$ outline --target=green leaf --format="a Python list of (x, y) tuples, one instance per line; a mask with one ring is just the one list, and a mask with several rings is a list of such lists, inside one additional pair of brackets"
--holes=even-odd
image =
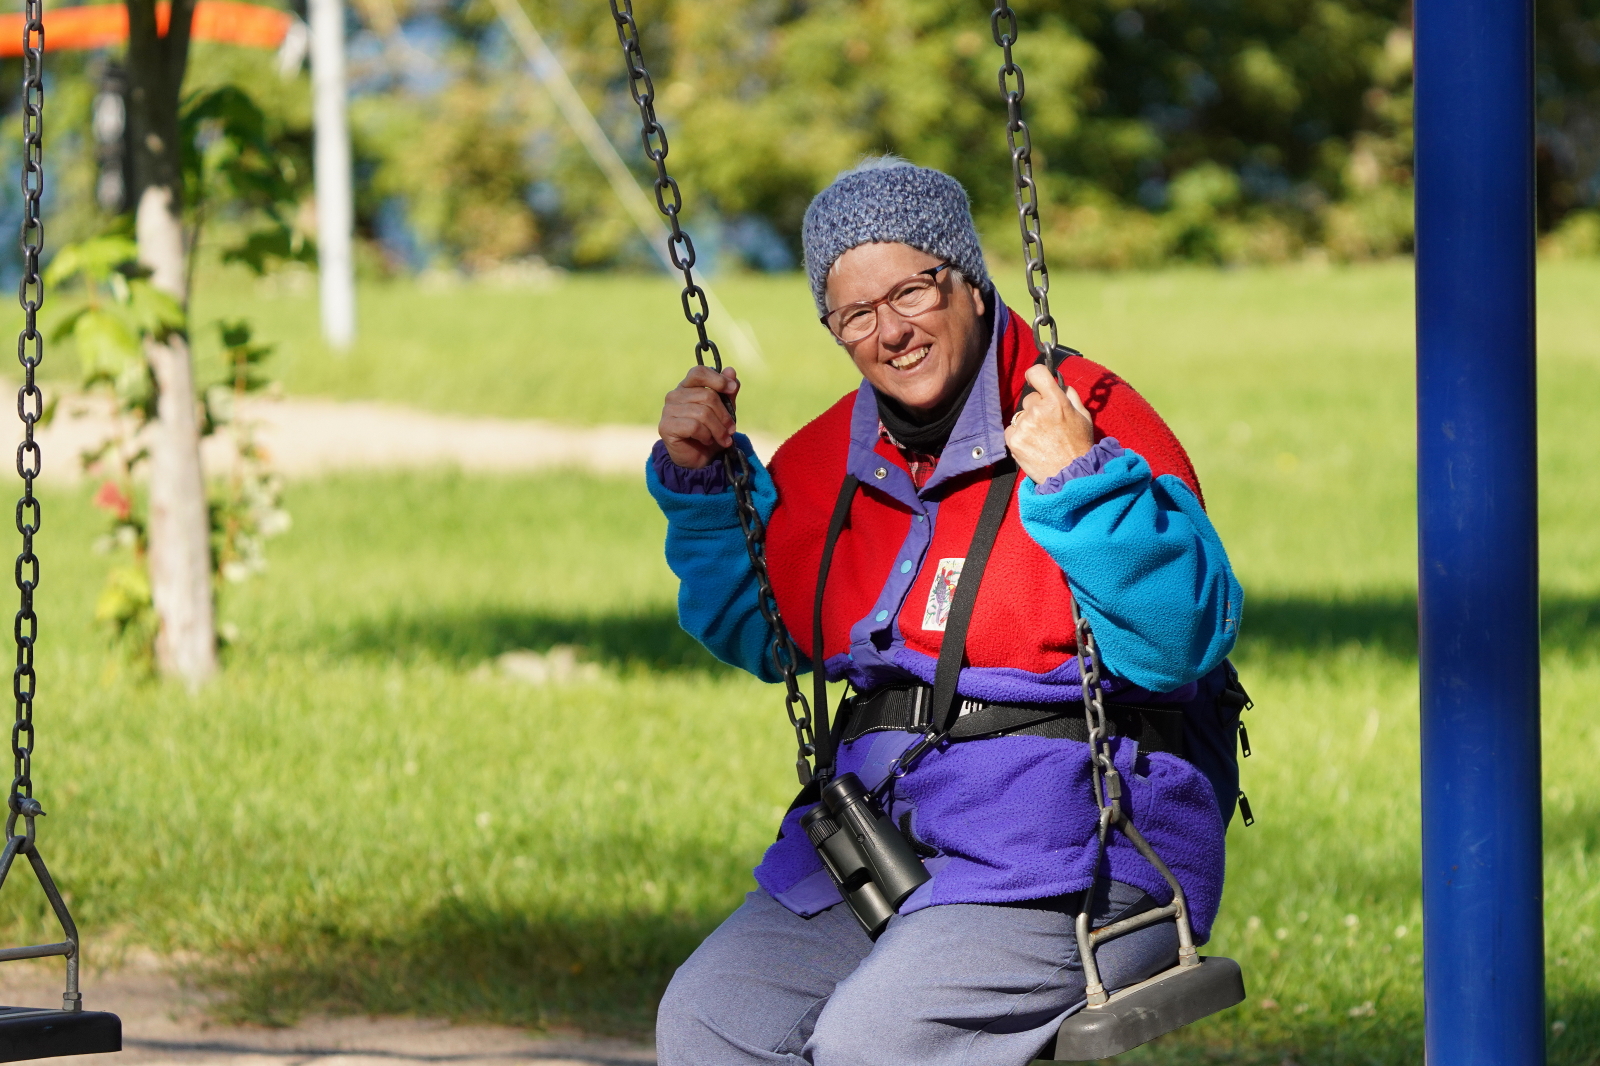
[(72, 307), (62, 314), (50, 330), (49, 337), (52, 342), (58, 342), (73, 337), (80, 321), (87, 314), (95, 310), (93, 305), (86, 302)]
[(137, 280), (130, 283), (130, 295), (128, 306), (133, 322), (142, 333), (159, 337), (182, 328), (185, 323), (185, 316), (181, 305), (173, 296), (156, 288), (148, 282)]
[(130, 364), (144, 365), (145, 360), (140, 336), (120, 314), (109, 310), (87, 309), (75, 319), (73, 334), (85, 376), (89, 381), (114, 379), (123, 373)]
[(118, 235), (95, 238), (63, 247), (56, 254), (43, 276), (47, 285), (56, 286), (81, 276), (88, 283), (104, 282), (123, 265), (137, 260), (137, 246), (134, 241)]
[(314, 242), (297, 239), (288, 225), (279, 225), (253, 232), (242, 242), (224, 250), (222, 254), (223, 263), (242, 263), (261, 276), (277, 261), (305, 263), (309, 265), (316, 263), (316, 250)]

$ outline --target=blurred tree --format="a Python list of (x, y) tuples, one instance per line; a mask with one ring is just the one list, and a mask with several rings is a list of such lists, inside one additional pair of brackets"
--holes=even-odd
[[(1020, 60), (1027, 74), (1027, 112), (1042, 170), (1058, 261), (1107, 266), (1136, 265), (1175, 256), (1214, 261), (1280, 259), (1318, 247), (1341, 259), (1393, 254), (1411, 245), (1411, 46), (1409, 5), (1402, 0), (1041, 0), (1021, 6)], [(726, 217), (761, 215), (793, 243), (805, 204), (817, 188), (864, 153), (891, 151), (956, 174), (970, 189), (981, 223), (1003, 249), (1013, 244), (996, 50), (983, 9), (950, 0), (646, 0), (638, 6), (662, 111), (692, 204)], [(1540, 0), (1541, 223), (1600, 200), (1600, 0)], [(611, 27), (587, 5), (545, 0), (529, 7), (630, 154), (637, 151)], [(573, 177), (553, 167), (546, 175), (566, 196)]]
[[(1347, 260), (1405, 252), (1411, 241), (1411, 43), (1407, 0), (1036, 0), (1020, 7), (1028, 115), (1040, 164), (1054, 263), (1123, 268), (1179, 258), (1229, 262), (1278, 260), (1312, 252)], [(985, 6), (951, 0), (638, 0), (638, 11), (678, 172), (687, 187), (690, 225), (752, 263), (774, 268), (796, 261), (799, 220), (810, 195), (864, 153), (890, 151), (951, 171), (967, 185), (986, 236), (1003, 253), (1016, 247), (994, 48)], [(651, 266), (646, 248), (509, 44), (487, 0), (358, 0), (353, 8), (367, 29), (350, 43), (360, 228), (370, 245), (386, 245), (390, 267), (459, 265), (476, 272), (531, 255), (574, 267)], [(1538, 0), (1539, 216), (1542, 229), (1594, 217), (1600, 185), (1600, 0)], [(611, 20), (588, 0), (524, 0), (615, 144), (645, 173)], [(275, 122), (279, 103), (257, 97)]]
[(1549, 230), (1559, 226), (1572, 212), (1587, 210), (1593, 225), (1600, 223), (1593, 210), (1600, 205), (1600, 0), (1539, 0), (1537, 27), (1539, 45), (1536, 54), (1537, 127), (1539, 140), (1538, 201), (1540, 229)]
[[(181, 327), (148, 332), (142, 342), (159, 392), (151, 442), (147, 562), (153, 603), (159, 621), (155, 658), (161, 671), (197, 686), (216, 670), (216, 635), (211, 578), (210, 527), (199, 449), (200, 431), (192, 360), (186, 333)], [(188, 57), (194, 0), (172, 0), (166, 34), (158, 32), (155, 0), (126, 0), (129, 22), (127, 65), (130, 83), (128, 117), (134, 154), (134, 204), (139, 260), (149, 271), (153, 288), (186, 306), (188, 293), (188, 243), (185, 236), (183, 150), (179, 126), (179, 104)]]

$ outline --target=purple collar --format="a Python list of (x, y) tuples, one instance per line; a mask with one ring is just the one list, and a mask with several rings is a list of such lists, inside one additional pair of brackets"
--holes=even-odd
[(998, 343), (1005, 330), (1010, 310), (1002, 303), (997, 306), (991, 338), (975, 384), (944, 449), (934, 473), (919, 494), (906, 471), (888, 462), (875, 451), (880, 436), (876, 392), (864, 379), (858, 391), (852, 413), (848, 470), (864, 484), (877, 488), (920, 513), (925, 512), (921, 499), (946, 481), (992, 465), (1008, 454), (1004, 440), (1005, 421), (1001, 415), (998, 382)]

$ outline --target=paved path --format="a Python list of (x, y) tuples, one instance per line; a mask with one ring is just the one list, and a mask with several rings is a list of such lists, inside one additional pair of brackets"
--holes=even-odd
[[(124, 1026), (124, 1051), (115, 1057), (95, 1056), (68, 1057), (51, 1061), (82, 1066), (374, 1066), (655, 1066), (652, 1047), (623, 1041), (531, 1034), (514, 1028), (403, 1018), (311, 1018), (292, 1028), (232, 1027), (207, 1023), (203, 996), (183, 989), (155, 963), (134, 963), (114, 974), (90, 975), (83, 984), (87, 1008), (118, 1013)], [(59, 1003), (61, 966), (8, 963), (0, 974), (0, 1001), (12, 1004), (51, 1005)]]
[[(626, 425), (568, 426), (541, 420), (519, 420), (443, 415), (399, 406), (367, 402), (296, 398), (277, 400), (254, 399), (241, 406), (242, 417), (258, 424), (257, 439), (271, 456), (273, 468), (287, 477), (306, 477), (344, 470), (455, 466), (463, 470), (510, 472), (567, 467), (608, 474), (642, 475), (643, 464), (656, 437), (655, 427)], [(76, 481), (83, 476), (77, 455), (106, 438), (112, 428), (109, 406), (99, 398), (65, 398), (53, 423), (40, 432), (46, 482)], [(230, 443), (224, 434), (206, 443), (205, 458), (208, 469), (224, 469), (229, 461)], [(758, 453), (770, 456), (778, 441), (756, 434)]]

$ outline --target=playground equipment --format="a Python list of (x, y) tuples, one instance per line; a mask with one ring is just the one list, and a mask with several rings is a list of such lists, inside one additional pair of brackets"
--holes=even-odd
[[(63, 941), (0, 949), (0, 962), (60, 956), (66, 960), (66, 983), (61, 1010), (0, 1006), (0, 1062), (121, 1050), (121, 1022), (113, 1013), (84, 1011), (79, 982), (81, 954), (78, 930), (36, 844), (36, 819), (46, 814), (34, 796), (31, 757), (35, 744), (33, 701), (36, 690), (35, 653), (38, 623), (32, 600), (41, 574), (32, 539), (41, 527), (41, 509), (32, 486), (41, 469), (41, 453), (33, 432), (44, 411), (43, 395), (34, 378), (42, 357), (42, 339), (36, 317), (45, 297), (39, 268), (44, 236), (40, 211), (44, 180), (42, 142), (43, 94), (43, 47), (42, 0), (27, 0), (23, 33), (23, 171), (24, 214), (20, 242), (25, 256), (18, 296), (25, 315), (17, 354), (24, 374), (16, 405), (25, 433), (17, 452), (17, 468), (24, 489), (15, 511), (23, 546), (14, 570), (21, 603), (13, 625), (18, 661), (12, 678), (16, 712), (11, 738), (14, 766), (0, 867), (0, 887), (19, 856), (25, 856), (61, 928)], [(16, 832), (19, 818), (25, 831)]]
[[(1174, 895), (1170, 904), (1091, 931), (1092, 884), (1076, 923), (1079, 952), (1086, 978), (1087, 1008), (1065, 1020), (1052, 1042), (1040, 1051), (1043, 1061), (1092, 1061), (1116, 1055), (1245, 999), (1242, 975), (1233, 960), (1198, 956), (1181, 885), (1127, 817), (1100, 692), (1098, 655), (1090, 626), (1073, 604), (1095, 801), (1100, 811), (1097, 845), (1103, 851), (1113, 831), (1122, 833), (1164, 878)], [(786, 709), (798, 741), (796, 767), (801, 785), (826, 784), (831, 767), (826, 681), (819, 662), (813, 670), (813, 698), (809, 704), (798, 683), (799, 653), (784, 623), (768, 576), (762, 521), (754, 505), (749, 462), (738, 448), (730, 448), (722, 455), (757, 585), (759, 610), (773, 633), (770, 651), (784, 682)], [(656, 172), (654, 191), (657, 208), (669, 223), (668, 261), (683, 276), (682, 309), (697, 333), (696, 362), (722, 370), (721, 353), (706, 331), (709, 310), (704, 290), (694, 279), (695, 252), (691, 238), (681, 227), (682, 191), (667, 170), (668, 138), (655, 112), (653, 84), (643, 58), (640, 34), (629, 0), (609, 0), (634, 99), (641, 116), (641, 142)], [(1048, 273), (1044, 258), (1029, 131), (1022, 118), (1023, 76), (1011, 53), (1019, 32), (1015, 14), (1006, 0), (999, 0), (991, 16), (992, 35), (1005, 56), (999, 82), (1007, 107), (1007, 138), (1026, 264), (1027, 287), (1034, 304), (1033, 331), (1039, 353), (1048, 354), (1052, 371), (1068, 351), (1059, 347), (1056, 326), (1048, 307)], [(1180, 945), (1175, 966), (1135, 986), (1110, 994), (1101, 982), (1094, 952), (1100, 943), (1168, 918), (1175, 922)], [(934, 726), (895, 763), (909, 768), (919, 755), (946, 738), (953, 715), (944, 713), (955, 698), (955, 670), (946, 671), (946, 659), (958, 668), (960, 656), (942, 654), (930, 710)], [(970, 611), (976, 583), (967, 579), (958, 589), (946, 641), (959, 648), (966, 629), (954, 619)], [(1011, 484), (997, 466), (989, 495), (1004, 505)], [(820, 647), (820, 619), (812, 643)], [(969, 553), (968, 566), (982, 568)], [(1006, 481), (1001, 494), (992, 490)]]
[[(264, 49), (286, 48), (296, 55), (296, 67), (303, 58), (306, 45), (306, 25), (291, 13), (274, 8), (231, 0), (200, 0), (195, 5), (191, 30), (191, 39)], [(48, 15), (52, 51), (97, 49), (121, 44), (127, 40), (129, 23), (126, 5), (116, 3), (52, 9)], [(0, 59), (24, 55), (25, 14), (0, 14)], [(171, 3), (163, 0), (156, 7), (157, 31), (164, 36), (170, 23)]]
[(1534, 301), (1533, 7), (1531, 0), (1417, 0), (1415, 11), (1417, 378), (1425, 1058), (1449, 1066), (1534, 1066), (1545, 1061), (1539, 699), (1539, 646)]

